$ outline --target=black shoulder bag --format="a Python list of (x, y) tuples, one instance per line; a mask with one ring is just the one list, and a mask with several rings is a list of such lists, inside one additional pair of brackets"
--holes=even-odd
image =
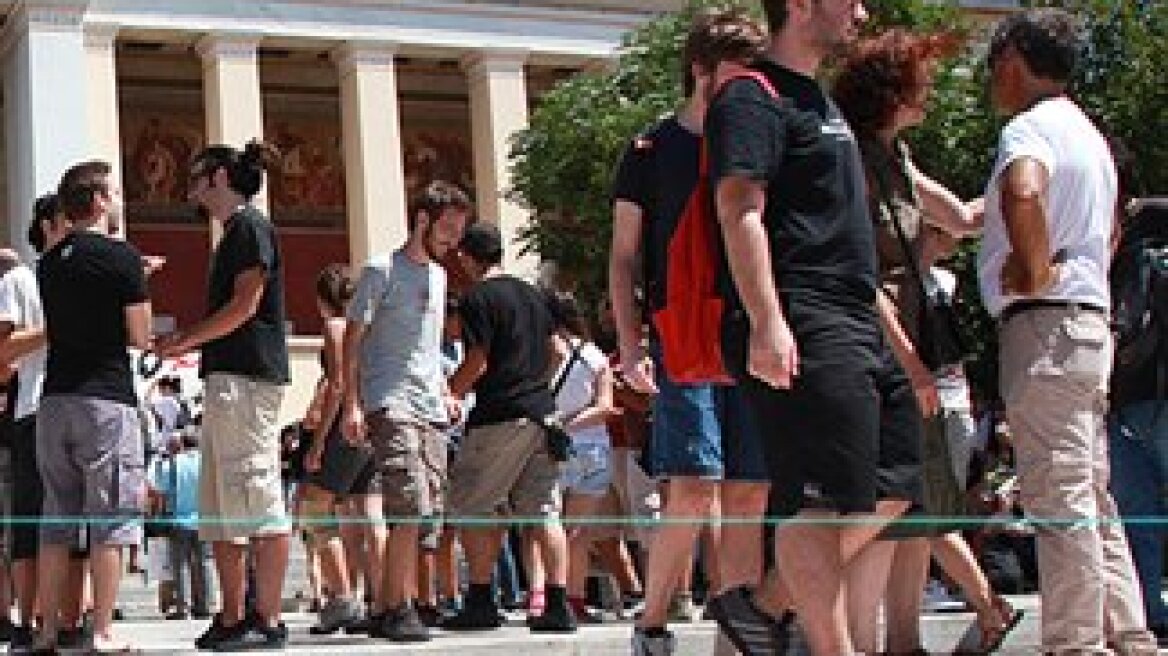
[[(544, 430), (550, 455), (555, 462), (567, 462), (573, 454), (572, 440), (560, 419), (554, 414), (536, 420)], [(573, 347), (570, 355), (560, 374), (551, 387), (551, 393), (554, 400), (562, 389), (575, 364), (579, 360), (583, 342), (579, 341)]]
[[(960, 323), (950, 298), (940, 292), (932, 297), (928, 294), (916, 255), (904, 231), (892, 201), (892, 196), (883, 170), (876, 170), (874, 174), (882, 197), (881, 202), (888, 211), (920, 299), (919, 326), (920, 344), (916, 345), (919, 356), (929, 371), (935, 371), (963, 363), (969, 352), (960, 331)], [(896, 164), (905, 180), (915, 205), (920, 206), (908, 175), (903, 168), (903, 154), (897, 150)]]

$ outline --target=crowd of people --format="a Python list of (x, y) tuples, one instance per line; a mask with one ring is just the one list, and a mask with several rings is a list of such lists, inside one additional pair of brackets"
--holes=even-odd
[[(321, 375), (303, 421), (282, 431), (277, 419), (289, 371), (281, 255), (275, 227), (254, 203), (274, 155), (264, 143), (207, 147), (189, 164), (188, 199), (223, 230), (212, 255), (205, 319), (167, 335), (153, 335), (147, 279), (163, 263), (121, 239), (121, 197), (108, 164), (94, 160), (72, 166), (34, 208), (28, 239), (40, 256), (35, 265), (0, 251), (0, 360), (11, 365), (3, 466), (6, 572), (16, 619), (8, 628), (14, 653), (49, 653), (80, 645), (103, 654), (128, 649), (113, 621), (124, 551), (142, 546), (145, 532), (166, 539), (174, 591), (166, 616), (211, 620), (194, 645), (201, 650), (282, 649), (289, 641), (281, 611), (292, 536), (303, 538), (318, 621), (311, 634), (352, 633), (402, 643), (430, 641), (434, 630), (481, 631), (501, 628), (511, 607), (524, 606), (530, 631), (563, 633), (615, 616), (635, 620), (630, 649), (635, 656), (666, 656), (678, 647), (667, 623), (693, 618), (698, 595), (726, 641), (743, 654), (925, 653), (919, 619), (926, 592), (959, 595), (977, 616), (963, 653), (995, 652), (1023, 616), (1002, 594), (1036, 588), (1042, 596), (1042, 649), (1049, 653), (1154, 653), (1168, 623), (1159, 588), (1163, 549), (1155, 530), (1131, 526), (1136, 565), (1117, 514), (1149, 513), (1150, 497), (1125, 480), (1110, 493), (1107, 408), (1112, 358), (1108, 275), (1120, 190), (1108, 141), (1066, 94), (1078, 51), (1074, 19), (1059, 9), (1023, 10), (1004, 19), (992, 33), (987, 60), (993, 106), (1008, 119), (984, 197), (966, 203), (918, 167), (901, 134), (924, 121), (934, 69), (963, 45), (956, 35), (893, 30), (861, 39), (864, 5), (854, 0), (763, 0), (765, 27), (739, 10), (702, 11), (691, 25), (682, 55), (685, 102), (630, 141), (614, 178), (609, 306), (595, 313), (563, 290), (541, 289), (503, 269), (505, 242), (497, 226), (474, 219), (474, 201), (456, 185), (434, 180), (408, 202), (406, 243), (352, 268), (337, 264), (320, 271), (314, 290), (322, 322)], [(665, 353), (671, 239), (694, 197), (714, 207), (726, 262), (721, 352), (737, 383), (681, 380)], [(978, 267), (982, 301), (998, 324), (1002, 403), (973, 403), (951, 301), (958, 285), (944, 263), (962, 237), (982, 236)], [(1127, 387), (1111, 425), (1114, 459), (1135, 477), (1141, 458), (1134, 435), (1155, 430), (1160, 418), (1147, 393)], [(168, 361), (198, 352), (203, 391), (194, 411), (175, 377), (158, 376), (145, 393), (136, 388), (131, 348)], [(617, 583), (602, 601), (588, 583), (598, 569)], [(829, 87), (816, 80), (824, 60), (837, 55)]]

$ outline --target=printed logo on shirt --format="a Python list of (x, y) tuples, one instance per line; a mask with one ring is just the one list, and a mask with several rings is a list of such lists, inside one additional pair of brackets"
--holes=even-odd
[(834, 118), (821, 125), (821, 130), (822, 134), (839, 138), (845, 141), (854, 141), (854, 135), (845, 120)]

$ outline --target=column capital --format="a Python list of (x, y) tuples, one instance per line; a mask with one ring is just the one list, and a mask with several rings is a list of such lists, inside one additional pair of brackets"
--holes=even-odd
[(495, 72), (509, 72), (522, 71), (530, 55), (529, 51), (521, 49), (485, 49), (470, 51), (461, 58), (460, 64), (464, 71), (471, 74)]
[(371, 67), (378, 68), (394, 67), (395, 58), (400, 46), (396, 42), (384, 41), (350, 41), (342, 44), (330, 52), (330, 56), (332, 60), (342, 74), (347, 74), (361, 68)]
[(113, 48), (120, 29), (118, 25), (102, 23), (89, 23), (84, 25), (83, 31), (84, 35), (84, 42), (86, 47), (93, 50), (107, 50)]
[(15, 26), (32, 29), (55, 30), (70, 30), (80, 27), (89, 4), (88, 0), (27, 0), (19, 5), (10, 19)]
[(262, 39), (262, 35), (251, 33), (218, 32), (207, 34), (198, 39), (195, 45), (195, 49), (204, 62), (208, 62), (225, 59), (244, 60), (251, 60), (255, 59), (259, 45)]

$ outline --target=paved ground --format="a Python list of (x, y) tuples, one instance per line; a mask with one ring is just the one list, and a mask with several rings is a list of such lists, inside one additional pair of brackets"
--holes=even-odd
[[(631, 626), (626, 622), (586, 627), (571, 636), (534, 636), (516, 622), (498, 631), (481, 634), (453, 634), (438, 632), (434, 640), (424, 645), (399, 646), (380, 641), (344, 636), (324, 637), (308, 636), (307, 629), (314, 619), (309, 615), (296, 612), (286, 617), (292, 633), (292, 643), (288, 651), (297, 654), (353, 654), (398, 653), (519, 656), (557, 655), (619, 656), (628, 654)], [(133, 641), (148, 653), (193, 653), (193, 640), (206, 625), (205, 621), (168, 621), (146, 616), (144, 608), (139, 616), (118, 624), (124, 637)], [(958, 642), (973, 620), (972, 613), (926, 615), (923, 621), (927, 648), (933, 653), (948, 653)], [(1027, 609), (1027, 617), (1004, 645), (1002, 654), (1032, 654), (1037, 652), (1038, 617), (1036, 597), (1011, 597), (1018, 607)], [(672, 627), (678, 636), (679, 656), (709, 656), (714, 653), (715, 626), (708, 621)]]

